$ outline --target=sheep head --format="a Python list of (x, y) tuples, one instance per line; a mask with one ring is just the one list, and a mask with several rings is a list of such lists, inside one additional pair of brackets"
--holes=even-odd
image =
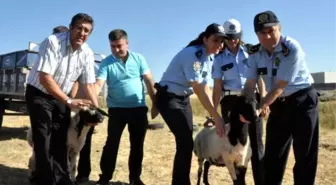
[[(253, 97), (239, 96), (235, 103), (235, 104), (230, 114), (230, 126), (229, 139), (231, 144), (234, 145), (238, 144), (238, 142), (244, 145), (246, 144), (248, 135), (248, 130), (249, 124), (246, 123), (252, 123), (257, 122), (259, 118), (257, 114), (257, 107), (258, 103), (256, 99)], [(244, 122), (241, 121), (241, 117), (245, 118)]]

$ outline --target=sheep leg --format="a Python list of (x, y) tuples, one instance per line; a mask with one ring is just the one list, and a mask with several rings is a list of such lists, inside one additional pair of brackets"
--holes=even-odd
[(200, 158), (198, 158), (198, 172), (197, 185), (200, 185), (200, 179), (202, 174), (203, 168), (202, 170), (203, 164), (204, 159)]
[(77, 153), (73, 151), (69, 152), (69, 167), (68, 167), (71, 180), (74, 182), (75, 181), (76, 167), (76, 160), (78, 153)]
[(222, 153), (222, 157), (227, 168), (232, 179), (232, 180), (236, 180), (237, 179), (234, 163), (234, 161), (229, 159), (229, 153)]
[(203, 180), (204, 185), (209, 185), (208, 178), (208, 174), (210, 166), (210, 162), (209, 161), (205, 161), (204, 165), (204, 169)]

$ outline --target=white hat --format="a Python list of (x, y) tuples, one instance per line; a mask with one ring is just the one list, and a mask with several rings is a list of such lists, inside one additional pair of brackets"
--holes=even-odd
[(227, 37), (235, 39), (239, 39), (240, 38), (242, 33), (241, 24), (235, 19), (227, 19), (229, 20), (225, 21), (223, 26), (224, 28), (225, 34), (226, 32)]

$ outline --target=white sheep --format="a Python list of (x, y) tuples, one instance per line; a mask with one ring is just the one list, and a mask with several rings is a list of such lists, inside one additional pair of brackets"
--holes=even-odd
[[(204, 172), (203, 181), (205, 185), (208, 185), (208, 172), (210, 165), (221, 166), (226, 166), (233, 181), (237, 179), (236, 170), (237, 167), (242, 168), (247, 168), (247, 165), (251, 158), (252, 152), (250, 145), (250, 140), (248, 134), (248, 122), (256, 121), (258, 118), (256, 110), (257, 102), (254, 98), (247, 98), (243, 96), (239, 96), (235, 105), (230, 114), (230, 125), (225, 126), (226, 133), (223, 137), (219, 137), (216, 133), (216, 128), (213, 126), (208, 127), (206, 126), (196, 135), (194, 145), (194, 152), (198, 159), (198, 176), (197, 185), (199, 185), (204, 163)], [(245, 118), (244, 123), (240, 120)]]
[[(68, 130), (67, 138), (68, 166), (68, 170), (72, 181), (75, 182), (76, 167), (76, 163), (79, 153), (84, 146), (87, 134), (91, 127), (84, 123), (101, 123), (104, 119), (103, 115), (107, 116), (109, 115), (100, 109), (94, 109), (86, 107), (82, 110), (76, 109), (72, 109), (70, 114), (71, 118), (70, 124)], [(35, 168), (35, 157), (34, 150), (32, 150), (32, 154), (30, 158), (29, 157), (29, 162), (28, 166), (30, 175), (32, 179)], [(32, 138), (32, 130), (33, 129), (29, 128), (27, 134), (27, 141), (29, 145), (33, 148), (34, 146)], [(80, 122), (81, 117), (84, 121)]]

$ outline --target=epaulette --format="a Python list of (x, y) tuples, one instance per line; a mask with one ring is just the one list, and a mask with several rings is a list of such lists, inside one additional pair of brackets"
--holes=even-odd
[(253, 54), (259, 51), (261, 45), (259, 44), (252, 46), (248, 49), (248, 54)]
[(289, 55), (290, 51), (288, 47), (283, 43), (281, 43), (282, 47), (282, 53), (283, 53), (285, 57)]
[(202, 50), (199, 50), (195, 52), (196, 57), (199, 59), (202, 57)]

